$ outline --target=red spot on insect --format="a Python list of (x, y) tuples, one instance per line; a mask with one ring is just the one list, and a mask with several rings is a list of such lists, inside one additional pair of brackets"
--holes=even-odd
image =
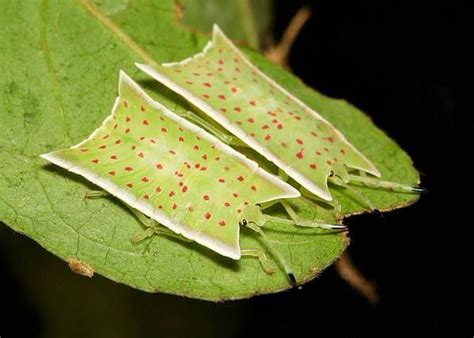
[(169, 197), (173, 197), (176, 193), (174, 191), (170, 191), (169, 193)]
[(283, 125), (281, 123), (277, 125), (277, 128), (281, 130), (283, 127)]
[(253, 100), (249, 102), (250, 105), (255, 106), (256, 106), (256, 102)]
[(299, 145), (303, 145), (304, 143), (305, 142), (301, 139), (296, 139), (296, 141)]
[(130, 128), (126, 128), (128, 129), (125, 129), (125, 133), (128, 134), (130, 132)]
[(252, 118), (248, 118), (250, 119), (246, 120), (250, 123), (254, 123), (256, 121)]
[(180, 136), (179, 138), (179, 142), (184, 142), (184, 137)]
[(218, 64), (223, 65), (224, 63), (225, 62), (221, 59), (219, 59)]
[(203, 84), (205, 86), (209, 88), (212, 87), (211, 83), (207, 82)]
[(116, 144), (120, 144), (122, 141), (119, 139), (114, 142)]
[(225, 113), (226, 111), (227, 113), (227, 109), (225, 108), (220, 108), (221, 111)]
[(127, 122), (131, 121), (131, 118), (128, 116), (126, 116), (125, 121)]
[(90, 149), (86, 148), (81, 148), (80, 151), (82, 152), (86, 152)]
[(331, 160), (327, 160), (327, 164), (330, 165), (332, 165), (332, 161)]
[(340, 153), (344, 155), (346, 154), (346, 150), (344, 149), (340, 149)]
[(267, 114), (275, 117), (276, 115), (277, 114), (271, 111), (268, 111)]
[(194, 145), (193, 148), (194, 150), (198, 150), (201, 148), (197, 145)]
[(176, 155), (176, 152), (173, 150), (169, 150), (169, 153), (173, 155)]
[(206, 219), (210, 219), (211, 217), (211, 213), (210, 212), (206, 212), (204, 216)]
[(97, 148), (101, 149), (105, 149), (106, 147), (106, 145), (102, 145)]
[(241, 174), (238, 178), (237, 176), (237, 180), (241, 182), (244, 181), (244, 178)]
[(116, 172), (117, 171), (110, 171), (109, 174), (113, 176), (115, 176)]
[(278, 123), (278, 120), (277, 119), (273, 119), (272, 122), (272, 123), (276, 123), (274, 124)]
[(221, 178), (220, 178), (217, 180), (221, 183), (225, 183), (225, 179)]
[(248, 201), (244, 201), (244, 205), (249, 205)]
[(143, 196), (144, 199), (149, 199), (149, 195), (146, 194), (144, 195)]
[(129, 167), (125, 167), (124, 170), (130, 172), (132, 172), (134, 169), (133, 168), (128, 166)]
[(112, 159), (115, 160), (117, 159), (117, 156), (115, 155), (113, 155), (109, 157)]
[(136, 149), (136, 145), (133, 145), (131, 148), (131, 150), (135, 150)]
[(127, 187), (132, 188), (133, 188), (133, 183), (129, 183), (128, 182)]
[(160, 193), (162, 190), (160, 186), (159, 186), (154, 190), (158, 193)]
[(233, 110), (237, 112), (241, 112), (241, 108), (239, 107), (234, 107)]
[(184, 193), (188, 191), (188, 186), (185, 185), (182, 189), (183, 194)]
[(203, 94), (202, 96), (206, 99), (209, 99), (211, 97), (207, 94)]
[(181, 182), (178, 183), (178, 186), (181, 187), (185, 184), (181, 181)]
[(243, 212), (242, 211), (242, 209), (238, 208), (237, 211), (239, 213)]
[(205, 153), (202, 157), (202, 159), (207, 160), (208, 159), (208, 155), (206, 154)]
[(207, 76), (212, 76), (213, 74), (214, 73), (211, 72), (207, 73)]
[(140, 140), (142, 141), (146, 138), (143, 136), (139, 138), (141, 139)]
[(149, 179), (146, 177), (142, 177), (141, 181), (145, 183), (149, 182)]
[(146, 110), (144, 106), (142, 105), (141, 104), (140, 108), (143, 113), (145, 110)]
[(158, 206), (159, 209), (163, 209), (163, 206), (161, 205)]
[(99, 163), (99, 159), (95, 159), (91, 160), (91, 162), (96, 164)]
[(224, 206), (229, 207), (231, 204), (229, 202), (225, 202), (224, 205)]
[(328, 137), (325, 139), (331, 143), (334, 143), (334, 139), (331, 137)]
[(166, 129), (168, 128), (162, 127), (161, 130), (163, 133), (167, 133), (168, 130)]
[(299, 116), (295, 116), (295, 119), (299, 121), (300, 119), (301, 121), (301, 117)]
[(254, 185), (252, 185), (251, 188), (254, 192), (255, 191), (257, 190), (257, 187)]
[(296, 157), (299, 159), (303, 159), (304, 155), (303, 150), (300, 150), (300, 151), (296, 153)]
[(204, 166), (200, 168), (200, 171), (204, 171), (208, 169), (206, 168), (208, 167)]
[(156, 142), (156, 140), (152, 139), (150, 139), (149, 142), (155, 144)]
[(144, 158), (144, 154), (145, 153), (141, 152), (137, 155), (141, 158)]
[(172, 208), (173, 210), (177, 208), (177, 204), (175, 203), (174, 202)]
[(236, 87), (232, 87), (231, 90), (233, 94), (234, 92), (234, 94), (238, 92), (238, 89)]
[(238, 193), (234, 192), (232, 195), (234, 196), (232, 197), (238, 198), (239, 194), (238, 196)]
[(209, 200), (209, 196), (208, 195), (204, 195), (203, 198), (206, 202), (207, 201)]
[(226, 99), (225, 95), (221, 95), (223, 94), (217, 96), (217, 97), (222, 100), (226, 100)]
[(320, 156), (321, 154), (321, 152), (320, 151), (316, 151), (316, 155)]
[(149, 124), (148, 120), (143, 120), (142, 124), (143, 122), (143, 125), (148, 126)]
[(266, 124), (262, 126), (262, 129), (266, 130), (264, 129), (269, 129), (270, 128), (268, 124)]
[(267, 134), (265, 137), (265, 140), (268, 141), (272, 138), (272, 135), (271, 134)]
[(219, 223), (220, 226), (225, 226), (226, 224), (227, 223), (223, 220), (219, 221)]
[(314, 170), (318, 169), (317, 168), (317, 165), (315, 163), (311, 163), (313, 164), (310, 164), (310, 168)]
[(199, 169), (201, 167), (200, 163), (197, 163), (193, 166), (197, 169)]
[(219, 161), (221, 159), (220, 156), (216, 156), (218, 157), (215, 157), (215, 161)]

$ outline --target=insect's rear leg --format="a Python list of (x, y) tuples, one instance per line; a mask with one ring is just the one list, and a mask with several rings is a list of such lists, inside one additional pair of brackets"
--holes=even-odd
[(271, 265), (264, 251), (263, 250), (253, 249), (243, 249), (242, 251), (241, 249), (241, 254), (244, 258), (246, 256), (250, 257), (254, 257), (258, 259), (262, 267), (267, 274), (272, 274), (276, 271), (275, 270)]
[(244, 222), (243, 226), (244, 225), (258, 234), (259, 234), (261, 239), (264, 244), (278, 261), (280, 265), (284, 270), (290, 282), (293, 286), (298, 285), (294, 274), (292, 270), (289, 266), (285, 259), (281, 254), (274, 246), (264, 232), (258, 225), (251, 222)]
[[(192, 241), (180, 235), (175, 233), (154, 220), (148, 217), (141, 212), (131, 207), (127, 204), (125, 204), (128, 208), (135, 216), (146, 228), (142, 233), (135, 234), (132, 238), (132, 242), (136, 244), (154, 235), (162, 235), (175, 238), (182, 240), (186, 242), (190, 242)], [(105, 197), (110, 195), (107, 191), (101, 190), (88, 190), (85, 194), (85, 198), (96, 198)]]
[(223, 142), (229, 145), (238, 146), (242, 146), (247, 147), (247, 145), (231, 135), (219, 129), (207, 121), (196, 114), (190, 111), (184, 112), (175, 112), (180, 116), (190, 121), (211, 133)]
[(402, 192), (413, 193), (417, 194), (426, 192), (426, 189), (417, 186), (407, 185), (395, 182), (381, 180), (381, 179), (373, 177), (357, 175), (352, 174), (348, 174), (348, 184), (354, 184), (352, 183), (360, 184), (364, 186), (383, 189), (396, 192)]

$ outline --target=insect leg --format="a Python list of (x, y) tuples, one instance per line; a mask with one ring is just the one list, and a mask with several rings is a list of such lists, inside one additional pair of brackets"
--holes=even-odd
[(251, 222), (246, 222), (245, 225), (250, 229), (254, 231), (260, 235), (263, 243), (265, 245), (278, 261), (281, 266), (284, 270), (293, 286), (297, 285), (297, 282), (293, 272), (282, 255), (281, 255), (279, 251), (275, 249), (275, 248), (269, 239), (261, 228), (255, 224)]
[(247, 146), (232, 136), (222, 131), (213, 125), (197, 115), (190, 111), (183, 112), (175, 112), (180, 116), (194, 123), (210, 132), (219, 139), (226, 144), (230, 145)]
[(307, 221), (301, 220), (289, 203), (285, 201), (280, 201), (286, 212), (287, 212), (291, 219), (282, 218), (269, 215), (264, 215), (268, 221), (272, 221), (278, 223), (291, 225), (304, 227), (319, 228), (332, 230), (337, 229), (346, 229), (346, 226), (342, 224), (331, 224), (321, 221)]
[(376, 210), (369, 198), (368, 198), (362, 193), (355, 188), (348, 185), (349, 184), (343, 181), (343, 180), (336, 176), (330, 178), (330, 182), (347, 190), (351, 192), (355, 195), (356, 195), (357, 199), (358, 200), (367, 206), (372, 211)]
[(192, 241), (170, 230), (154, 220), (148, 217), (139, 211), (127, 205), (129, 209), (135, 216), (146, 228), (144, 232), (137, 234), (132, 237), (132, 243), (138, 243), (151, 236), (155, 234), (160, 235), (176, 238), (182, 240), (186, 242), (190, 242)]
[(377, 178), (374, 178), (366, 176), (361, 176), (352, 174), (348, 174), (349, 183), (358, 183), (365, 186), (384, 189), (392, 191), (404, 192), (413, 193), (422, 193), (426, 192), (426, 189), (420, 187), (401, 184), (400, 183), (381, 180)]
[(110, 195), (107, 191), (101, 190), (87, 190), (85, 193), (85, 198), (96, 198), (105, 197)]
[(265, 271), (268, 274), (272, 274), (276, 271), (274, 269), (269, 262), (269, 261), (264, 251), (256, 249), (245, 249), (241, 250), (241, 255), (244, 256), (254, 257), (258, 259), (262, 267)]

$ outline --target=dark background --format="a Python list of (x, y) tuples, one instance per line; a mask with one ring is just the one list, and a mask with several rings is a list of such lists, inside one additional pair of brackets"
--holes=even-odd
[[(452, 1), (444, 3), (410, 1), (406, 2), (377, 0), (351, 1), (320, 0), (316, 1), (276, 1), (275, 36), (277, 40), (298, 8), (305, 4), (311, 5), (314, 14), (302, 31), (292, 50), (290, 64), (294, 72), (311, 86), (329, 96), (346, 99), (363, 110), (410, 154), (422, 175), (422, 185), (430, 190), (416, 205), (380, 216), (374, 215), (354, 217), (348, 220), (352, 241), (349, 252), (357, 266), (378, 285), (380, 303), (374, 307), (339, 278), (334, 268), (330, 268), (318, 279), (297, 290), (230, 303), (214, 304), (164, 295), (149, 295), (109, 282), (101, 277), (94, 277), (93, 281), (69, 273), (61, 262), (27, 240), (2, 226), (3, 237), (16, 243), (18, 250), (26, 250), (49, 268), (58, 270), (64, 284), (68, 283), (82, 289), (85, 294), (115, 288), (135, 305), (134, 320), (143, 321), (136, 329), (137, 336), (161, 335), (173, 337), (229, 337), (270, 336), (285, 333), (291, 337), (473, 337), (472, 308), (470, 284), (466, 273), (472, 272), (472, 263), (468, 262), (468, 215), (461, 206), (459, 193), (470, 175), (468, 167), (458, 160), (460, 137), (457, 131), (461, 123), (461, 98), (467, 98), (463, 80), (465, 55), (462, 49), (463, 43), (472, 43), (472, 38), (463, 40), (464, 25), (467, 21), (467, 3)], [(6, 259), (6, 248), (0, 248), (0, 337), (39, 336), (47, 324), (29, 290), (24, 290), (14, 269), (15, 259)], [(82, 309), (77, 321), (68, 319), (72, 325), (87, 325), (89, 311)], [(54, 312), (69, 311), (75, 307), (56, 302)], [(165, 310), (153, 314), (158, 303), (166, 304)], [(54, 298), (56, 285), (52, 283), (48, 291)], [(120, 326), (119, 316), (111, 312), (111, 318)], [(74, 318), (79, 314), (72, 312), (69, 317)]]

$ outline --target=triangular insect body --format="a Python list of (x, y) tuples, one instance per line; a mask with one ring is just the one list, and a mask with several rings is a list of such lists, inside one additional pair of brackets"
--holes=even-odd
[(258, 165), (202, 129), (173, 113), (153, 100), (122, 71), (119, 82), (119, 96), (116, 100), (111, 114), (95, 132), (84, 141), (70, 148), (42, 155), (45, 159), (70, 171), (81, 175), (131, 206), (177, 233), (195, 241), (225, 256), (235, 259), (240, 259), (239, 232), (239, 223), (242, 211), (246, 206), (283, 198), (299, 197), (299, 192), (285, 182), (263, 170)]
[(140, 69), (181, 95), (255, 150), (274, 163), (309, 191), (326, 200), (332, 200), (327, 184), (328, 176), (334, 163), (340, 163), (354, 169), (358, 169), (379, 177), (380, 173), (376, 167), (345, 138), (343, 134), (321, 116), (264, 74), (249, 61), (215, 25), (212, 39), (202, 52), (181, 62), (152, 66), (137, 64)]

